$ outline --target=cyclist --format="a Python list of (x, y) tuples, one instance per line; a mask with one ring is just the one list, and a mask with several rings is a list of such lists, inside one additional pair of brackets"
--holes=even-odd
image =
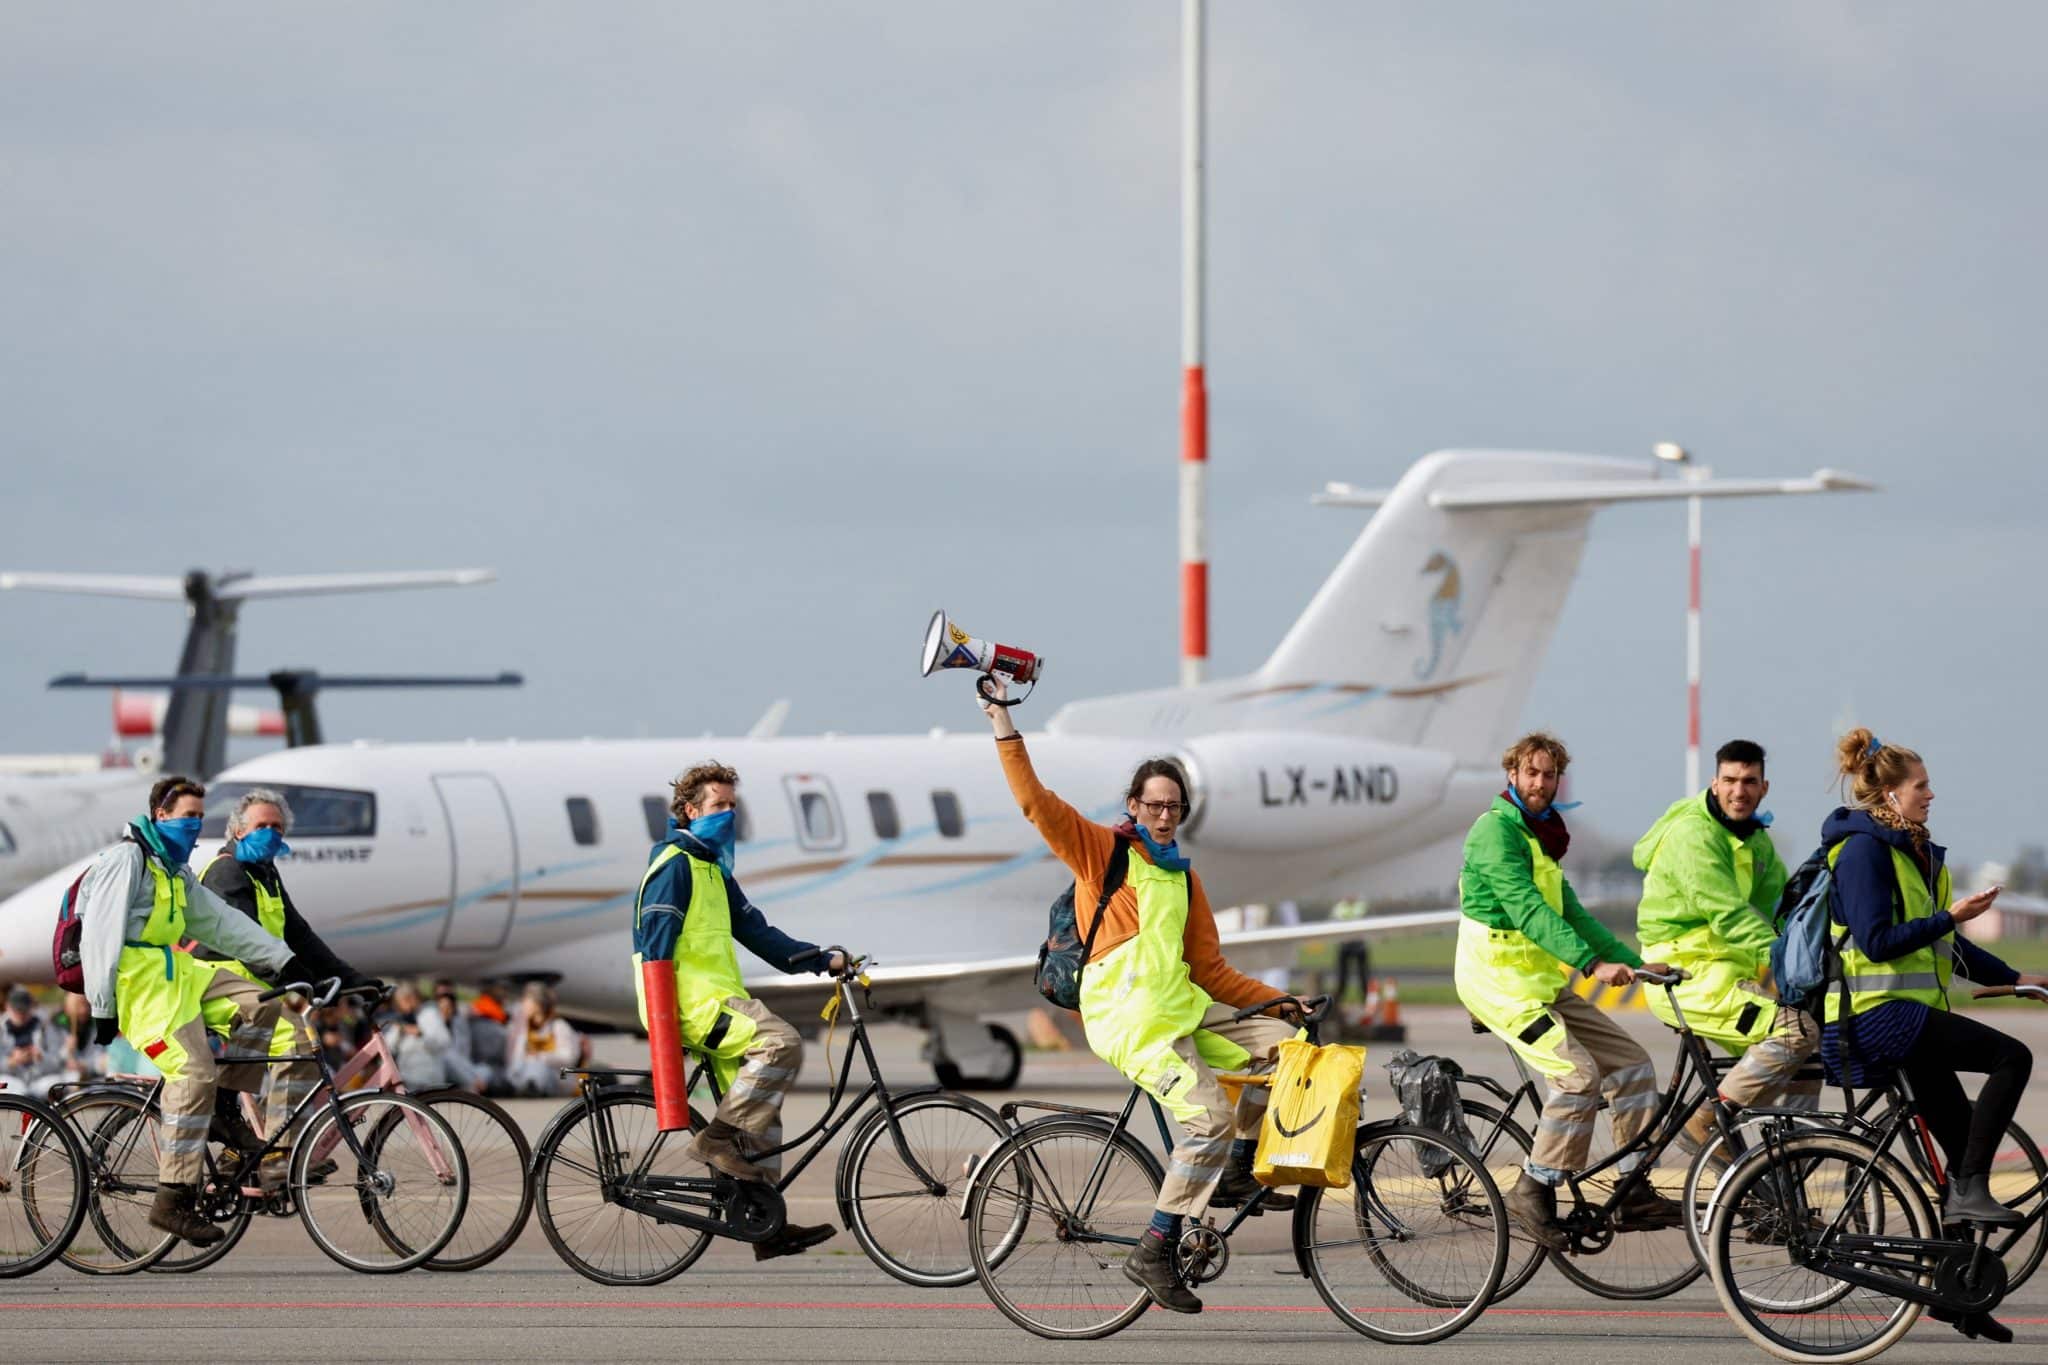
[(153, 784), (148, 814), (132, 820), (119, 842), (99, 854), (83, 876), (78, 893), (83, 976), (99, 1044), (124, 1033), (163, 1073), (159, 1181), (148, 1223), (202, 1247), (218, 1243), (225, 1234), (193, 1206), (218, 1085), (234, 1091), (254, 1091), (268, 1069), (260, 1063), (217, 1068), (207, 1037), (210, 1028), (229, 1028), (228, 1049), (249, 1055), (269, 1048), (283, 1001), (259, 1001), (260, 988), (251, 981), (177, 950), (188, 930), (275, 979), (307, 980), (308, 974), (286, 944), (243, 916), (195, 880), (187, 864), (198, 839), (205, 794), (200, 784), (173, 775)]
[[(724, 1093), (713, 1119), (695, 1138), (689, 1153), (696, 1159), (737, 1180), (772, 1181), (772, 1171), (750, 1159), (741, 1137), (766, 1150), (780, 1144), (780, 1107), (801, 1066), (802, 1042), (796, 1030), (746, 994), (734, 949), (735, 940), (782, 972), (795, 972), (794, 960), (816, 952), (816, 947), (773, 928), (734, 881), (738, 774), (731, 767), (707, 762), (691, 768), (673, 782), (667, 838), (654, 846), (635, 902), (633, 973), (643, 1027), (648, 1013), (640, 969), (644, 960), (674, 959), (681, 1031), (686, 1046), (709, 1057)], [(835, 1235), (830, 1225), (788, 1225), (772, 1239), (754, 1245), (756, 1261), (799, 1253)], [(813, 970), (844, 971), (845, 957), (836, 952)]]
[[(1764, 749), (1752, 741), (1736, 738), (1717, 750), (1714, 780), (1706, 790), (1675, 803), (1634, 846), (1634, 864), (1645, 876), (1637, 923), (1642, 952), (1685, 970), (1689, 978), (1674, 989), (1692, 1031), (1741, 1056), (1718, 1086), (1722, 1102), (1740, 1107), (1786, 1096), (1803, 1105), (1818, 1101), (1818, 1082), (1794, 1082), (1794, 1074), (1819, 1045), (1818, 1024), (1802, 1010), (1778, 1002), (1770, 986), (1769, 952), (1775, 937), (1772, 917), (1789, 876), (1767, 832), (1771, 817), (1758, 809), (1769, 788)], [(1714, 1132), (1714, 1109), (1703, 1105), (1688, 1121), (1680, 1142), (1696, 1151)], [(1650, 1010), (1674, 1029), (1679, 1023), (1663, 989), (1648, 992)]]
[[(1831, 986), (1825, 997), (1822, 1055), (1830, 1075), (1867, 1085), (1897, 1067), (1910, 1079), (1922, 1115), (1948, 1158), (1950, 1179), (1942, 1219), (2014, 1225), (2022, 1216), (1996, 1201), (1989, 1189), (1990, 1166), (2031, 1074), (2031, 1052), (2024, 1044), (1973, 1018), (1949, 1011), (1948, 984), (1955, 969), (1977, 985), (2048, 984), (2048, 977), (2023, 975), (1961, 935), (1957, 927), (1989, 909), (2000, 888), (1993, 887), (1953, 902), (1944, 847), (1931, 841), (1927, 823), (1934, 797), (1925, 766), (1917, 752), (1877, 740), (1868, 729), (1857, 728), (1838, 741), (1838, 764), (1854, 803), (1827, 816), (1822, 835), (1834, 872), (1836, 919), (1850, 931), (1841, 951), (1851, 1019), (1841, 1019), (1842, 992)], [(1958, 1070), (1987, 1076), (1973, 1105), (1963, 1093)]]
[[(1127, 877), (1106, 906), (1081, 983), (1081, 1017), (1091, 1049), (1173, 1113), (1184, 1133), (1173, 1150), (1150, 1226), (1123, 1264), (1125, 1273), (1162, 1307), (1180, 1313), (1200, 1313), (1203, 1303), (1178, 1278), (1174, 1253), (1184, 1217), (1199, 1217), (1209, 1205), (1240, 1206), (1259, 1188), (1252, 1175), (1253, 1156), (1268, 1097), (1264, 1087), (1244, 1086), (1234, 1108), (1211, 1069), (1263, 1072), (1275, 1065), (1278, 1045), (1296, 1030), (1274, 1018), (1230, 1019), (1235, 1011), (1272, 998), (1271, 988), (1231, 967), (1222, 956), (1213, 915), (1199, 877), (1178, 849), (1176, 833), (1188, 810), (1189, 785), (1177, 762), (1157, 757), (1139, 765), (1125, 793), (1126, 820), (1114, 829), (1092, 821), (1042, 785), (1006, 708), (984, 699), (1006, 777), (1019, 807), (1053, 852), (1074, 873), (1078, 932), (1087, 935), (1109, 862), (1120, 838), (1130, 844)], [(1293, 1197), (1268, 1195), (1261, 1208), (1290, 1209)], [(1291, 995), (1281, 1013), (1298, 1021), (1305, 1010)], [(999, 682), (991, 688), (999, 700), (1007, 690)]]
[[(314, 979), (339, 976), (347, 986), (383, 984), (355, 970), (327, 946), (294, 905), (275, 860), (291, 853), (283, 838), (294, 818), (285, 797), (275, 791), (259, 788), (245, 792), (231, 809), (225, 827), (228, 842), (206, 866), (200, 883), (286, 945)], [(317, 1063), (309, 1060), (273, 1067), (266, 1110), (266, 1132), (277, 1136), (297, 1105), (320, 1084)], [(249, 1127), (233, 1092), (217, 1092), (213, 1135), (241, 1157), (255, 1154), (264, 1143)], [(286, 1009), (280, 1017), (269, 1042), (270, 1056), (311, 1056), (317, 1048), (304, 1015)], [(192, 947), (196, 956), (268, 989), (270, 984), (240, 962), (212, 948), (202, 939)], [(274, 1152), (262, 1175), (266, 1186), (282, 1184), (288, 1152)]]
[[(1569, 974), (1575, 969), (1608, 986), (1630, 984), (1636, 967), (1666, 972), (1665, 963), (1646, 964), (1584, 909), (1560, 868), (1571, 838), (1554, 798), (1570, 757), (1563, 743), (1544, 732), (1518, 738), (1502, 755), (1507, 786), (1468, 832), (1459, 884), (1462, 912), (1454, 969), (1458, 997), (1475, 1018), (1550, 1082), (1529, 1162), (1505, 1200), (1509, 1216), (1540, 1244), (1562, 1252), (1568, 1241), (1557, 1216), (1556, 1186), (1588, 1164), (1594, 1123), (1603, 1090), (1607, 1093), (1615, 1145), (1626, 1148), (1654, 1119), (1659, 1101), (1654, 1067), (1646, 1051), (1595, 1006), (1569, 990)], [(1618, 1231), (1678, 1226), (1680, 1210), (1645, 1181), (1637, 1184), (1616, 1210)], [(1641, 1163), (1635, 1152), (1617, 1164), (1624, 1175)]]

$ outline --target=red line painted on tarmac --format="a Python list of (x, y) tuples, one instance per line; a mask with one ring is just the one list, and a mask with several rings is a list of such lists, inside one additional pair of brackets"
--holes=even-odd
[[(0, 1303), (0, 1313), (13, 1312), (332, 1310), (473, 1309), (578, 1309), (791, 1311), (802, 1310), (993, 1311), (993, 1304), (919, 1301), (769, 1301), (540, 1300), (498, 1301), (439, 1300), (403, 1301), (377, 1300), (263, 1301), (196, 1301), (162, 1300), (97, 1303), (64, 1302)], [(1490, 1307), (1486, 1317), (1617, 1318), (1644, 1320), (1714, 1320), (1726, 1317), (1720, 1311), (1582, 1308)], [(1249, 1314), (1256, 1313), (1321, 1314), (1329, 1311), (1321, 1305), (1210, 1305), (1204, 1312)], [(1374, 1313), (1432, 1313), (1440, 1310), (1414, 1305), (1372, 1307)], [(2003, 1317), (2007, 1325), (2048, 1326), (2048, 1317)], [(1100, 1305), (1033, 1305), (1029, 1307), (1092, 1308)]]

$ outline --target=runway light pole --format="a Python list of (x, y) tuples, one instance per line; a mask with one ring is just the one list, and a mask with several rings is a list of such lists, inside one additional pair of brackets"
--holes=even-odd
[[(1687, 686), (1687, 729), (1685, 770), (1686, 794), (1701, 790), (1701, 578), (1702, 500), (1697, 496), (1687, 498), (1687, 529), (1689, 580), (1686, 625)], [(1660, 442), (1652, 447), (1655, 458), (1678, 466), (1681, 477), (1690, 482), (1703, 482), (1711, 477), (1711, 468), (1693, 464), (1690, 452), (1674, 442)]]
[(1180, 541), (1182, 616), (1181, 685), (1194, 687), (1205, 680), (1208, 655), (1208, 572), (1206, 536), (1207, 399), (1204, 368), (1205, 56), (1205, 0), (1183, 0), (1183, 223), (1182, 442), (1180, 472)]

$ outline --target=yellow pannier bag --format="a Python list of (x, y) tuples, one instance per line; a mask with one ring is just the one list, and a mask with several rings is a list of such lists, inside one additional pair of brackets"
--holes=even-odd
[(1340, 1188), (1350, 1184), (1360, 1109), (1360, 1092), (1366, 1057), (1364, 1047), (1340, 1045), (1319, 1046), (1291, 1039), (1278, 1045), (1278, 1063), (1272, 1078), (1269, 1103), (1257, 1147), (1253, 1171), (1255, 1179), (1267, 1186), (1299, 1185)]

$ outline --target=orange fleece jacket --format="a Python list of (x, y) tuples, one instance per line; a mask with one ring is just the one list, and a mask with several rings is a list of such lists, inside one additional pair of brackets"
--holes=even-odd
[[(1092, 821), (1039, 782), (1021, 737), (996, 741), (1004, 771), (1020, 810), (1037, 829), (1050, 849), (1074, 874), (1077, 929), (1085, 940), (1117, 836), (1110, 827)], [(1210, 904), (1198, 873), (1188, 871), (1189, 905), (1182, 951), (1193, 981), (1218, 1002), (1240, 1009), (1270, 998), (1277, 993), (1261, 982), (1234, 969), (1223, 958)], [(1139, 925), (1136, 895), (1128, 881), (1110, 898), (1089, 959), (1095, 961), (1137, 934)], [(1142, 840), (1133, 840), (1129, 856), (1152, 861)]]

